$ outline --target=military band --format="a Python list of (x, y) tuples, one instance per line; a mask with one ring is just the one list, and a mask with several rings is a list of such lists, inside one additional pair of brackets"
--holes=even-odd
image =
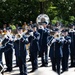
[[(4, 51), (6, 63), (7, 69), (6, 68), (5, 72), (11, 72), (12, 70), (12, 60), (13, 50), (15, 50), (16, 62), (16, 67), (19, 67), (20, 73), (20, 75), (27, 75), (26, 57), (28, 53), (27, 53), (28, 51), (26, 49), (26, 44), (30, 44), (29, 49), (29, 53), (32, 67), (32, 71), (30, 72), (34, 72), (37, 68), (38, 70), (38, 59), (40, 55), (41, 59), (41, 66), (39, 67), (48, 67), (48, 53), (49, 51), (49, 56), (51, 60), (52, 66), (52, 70), (58, 73), (58, 75), (60, 75), (61, 74), (60, 69), (61, 64), (62, 66), (62, 72), (67, 71), (68, 71), (69, 65), (68, 66), (69, 59), (69, 55), (71, 59), (71, 67), (75, 67), (75, 32), (74, 28), (70, 29), (66, 30), (68, 29), (63, 29), (57, 25), (59, 27), (54, 27), (51, 29), (47, 28), (47, 24), (46, 22), (42, 22), (42, 25), (37, 26), (39, 25), (32, 24), (32, 26), (29, 25), (29, 27), (25, 29), (27, 30), (24, 33), (23, 30), (22, 26), (17, 28), (17, 32), (14, 36), (13, 34), (15, 34), (10, 31), (12, 31), (10, 27), (8, 27), (6, 28), (6, 32), (1, 32), (0, 39), (0, 64), (2, 64), (2, 54)], [(48, 47), (50, 47), (50, 48), (48, 52)]]

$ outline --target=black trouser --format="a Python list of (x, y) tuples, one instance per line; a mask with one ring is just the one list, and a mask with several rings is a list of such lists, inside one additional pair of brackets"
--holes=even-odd
[(63, 72), (68, 70), (68, 62), (69, 56), (65, 56), (67, 55), (63, 56), (62, 61), (62, 70)]
[(40, 51), (38, 52), (39, 56), (40, 58), (41, 56), (41, 52), (42, 48), (41, 50), (41, 45), (39, 45)]
[(27, 75), (27, 71), (26, 62), (26, 58), (24, 57), (19, 56), (18, 59), (19, 67), (20, 71), (20, 75)]
[(7, 70), (10, 71), (12, 70), (12, 59), (13, 51), (11, 47), (10, 50), (9, 50), (5, 52), (4, 51), (5, 56), (6, 66), (7, 66)]
[(2, 53), (0, 51), (0, 63), (3, 67), (2, 57)]
[(17, 53), (15, 56), (16, 58), (16, 66), (19, 66), (18, 57)]
[(37, 69), (38, 67), (38, 65), (37, 54), (36, 55), (32, 54), (31, 54), (30, 58), (31, 57), (32, 69), (33, 71)]
[(46, 48), (41, 51), (41, 55), (42, 65), (48, 65), (48, 49)]
[[(0, 58), (0, 73), (3, 75), (5, 74), (3, 74), (4, 72), (4, 68), (2, 67), (4, 67), (3, 64), (2, 60), (1, 59), (3, 58)], [(0, 56), (1, 56), (1, 55), (0, 54)]]
[(2, 61), (2, 53), (0, 51), (0, 61)]
[(71, 57), (71, 67), (75, 67), (75, 54), (74, 57), (72, 54)]
[(75, 67), (75, 50), (73, 49), (71, 49), (71, 67)]
[(52, 66), (52, 70), (58, 73), (59, 75), (60, 73), (60, 64), (61, 58), (53, 58), (55, 57), (51, 58)]

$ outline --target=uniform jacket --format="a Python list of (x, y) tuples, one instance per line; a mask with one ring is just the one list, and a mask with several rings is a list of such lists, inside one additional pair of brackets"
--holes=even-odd
[(69, 32), (69, 36), (71, 37), (71, 51), (72, 55), (75, 55), (75, 32)]
[(35, 56), (40, 49), (39, 46), (39, 40), (40, 36), (38, 32), (34, 32), (34, 36), (31, 36), (28, 38), (30, 43), (30, 52), (31, 54), (35, 54)]
[(69, 55), (71, 51), (70, 50), (71, 40), (72, 39), (68, 36), (63, 37), (66, 39), (63, 41), (63, 45), (62, 49), (63, 53), (63, 56), (69, 56)]
[(16, 55), (22, 57), (26, 57), (27, 53), (25, 44), (28, 44), (28, 41), (24, 38), (19, 39), (21, 40), (16, 40), (14, 43), (15, 53)]
[(62, 46), (62, 42), (59, 40), (61, 39), (57, 40), (51, 44), (50, 49), (49, 55), (51, 58), (56, 57), (54, 58), (59, 58), (63, 57)]
[(39, 42), (40, 44), (41, 50), (46, 50), (47, 48), (47, 38), (49, 35), (49, 31), (46, 27), (44, 30), (40, 29), (38, 31), (40, 34), (40, 38)]

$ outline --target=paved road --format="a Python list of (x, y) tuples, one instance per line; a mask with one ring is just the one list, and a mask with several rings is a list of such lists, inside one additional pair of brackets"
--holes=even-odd
[[(6, 75), (19, 75), (19, 68), (17, 67), (14, 68), (15, 64), (15, 56), (13, 52), (13, 71), (11, 73), (7, 72), (3, 74)], [(29, 73), (32, 69), (31, 62), (27, 62), (27, 66), (28, 75), (32, 75), (33, 74)], [(51, 73), (52, 73), (51, 60), (49, 58), (49, 62), (48, 67), (47, 67), (44, 69), (48, 69), (50, 72), (50, 75), (54, 75), (52, 74)], [(68, 72), (71, 72), (68, 74), (61, 74), (64, 75), (68, 75), (72, 72), (75, 72), (75, 68), (71, 69), (70, 68)], [(38, 58), (38, 61), (39, 69), (42, 69), (43, 71), (43, 68), (40, 68), (41, 62), (41, 58)], [(3, 60), (4, 68), (6, 68), (4, 55), (3, 53)], [(29, 57), (28, 55), (27, 57), (27, 61), (28, 61)], [(70, 59), (69, 61), (69, 66), (70, 64)], [(71, 73), (71, 75), (72, 75), (72, 74)], [(75, 74), (74, 73), (74, 75), (75, 75)]]
[[(15, 61), (15, 55), (13, 53), (13, 71), (11, 73), (7, 72), (3, 74), (6, 75), (19, 75), (19, 68), (17, 67), (14, 68), (16, 62)], [(29, 73), (32, 69), (31, 62), (28, 62), (29, 58), (29, 56), (27, 56), (27, 70), (29, 75), (31, 74)], [(5, 60), (4, 53), (3, 55), (3, 61), (4, 67), (6, 70)], [(40, 69), (41, 62), (41, 58), (38, 58), (38, 63)], [(49, 59), (49, 66), (48, 64), (49, 67), (47, 68), (50, 68), (51, 71), (51, 63)]]

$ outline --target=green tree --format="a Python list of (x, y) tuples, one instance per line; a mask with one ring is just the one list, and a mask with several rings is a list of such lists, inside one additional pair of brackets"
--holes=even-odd
[(65, 24), (72, 23), (75, 19), (75, 0), (0, 0), (0, 23), (6, 22), (11, 23), (16, 23), (21, 22), (21, 23), (25, 21), (28, 22), (31, 20), (34, 22), (36, 21), (36, 17), (41, 13), (43, 13), (47, 14), (50, 18), (50, 19), (53, 23), (57, 21), (58, 20), (59, 20)]

